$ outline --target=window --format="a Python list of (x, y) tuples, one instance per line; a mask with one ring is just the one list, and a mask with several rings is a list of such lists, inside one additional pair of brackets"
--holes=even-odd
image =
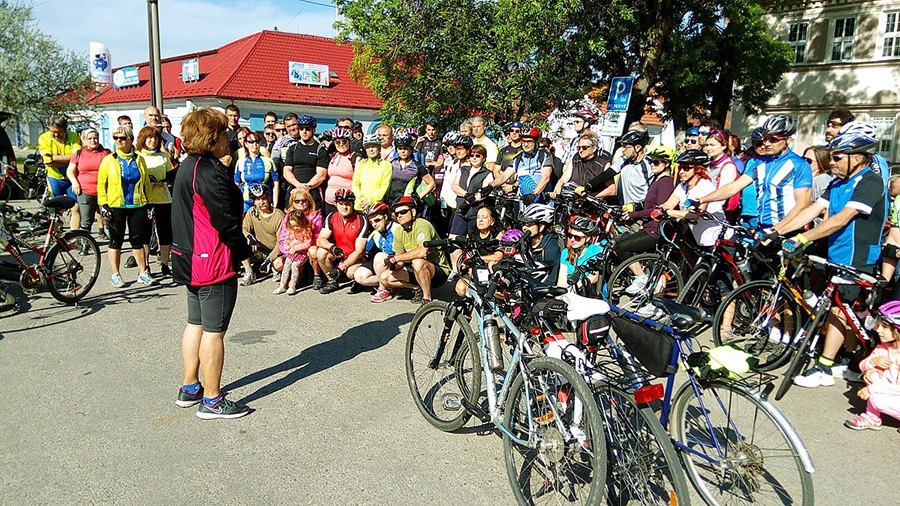
[(900, 13), (896, 12), (886, 13), (885, 20), (882, 53), (882, 57), (900, 57)]
[(808, 22), (803, 21), (789, 24), (788, 35), (788, 43), (794, 51), (795, 55), (795, 59), (794, 63), (805, 63), (806, 59), (806, 52), (808, 28)]
[(832, 61), (850, 61), (852, 58), (856, 22), (855, 18), (844, 18), (834, 20), (834, 26), (832, 44)]
[(873, 117), (872, 120), (877, 128), (879, 143), (877, 153), (883, 156), (888, 160), (891, 160), (892, 150), (892, 143), (894, 135), (895, 119), (894, 117)]

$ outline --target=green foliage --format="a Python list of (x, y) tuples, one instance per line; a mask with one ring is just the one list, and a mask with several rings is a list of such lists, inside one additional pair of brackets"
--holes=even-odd
[(551, 110), (588, 95), (603, 100), (606, 94), (592, 92), (606, 85), (612, 76), (631, 75), (638, 78), (630, 116), (639, 115), (651, 89), (664, 100), (669, 113), (680, 120), (695, 109), (719, 111), (724, 101), (726, 111), (732, 99), (731, 90), (750, 109), (762, 107), (790, 63), (789, 47), (768, 36), (758, 0), (483, 0), (336, 0), (343, 20), (336, 25), (343, 40), (355, 44), (356, 55), (352, 68), (353, 77), (365, 83), (385, 102), (381, 116), (389, 123), (417, 124), (429, 116), (443, 119), (448, 127), (473, 114), (481, 114), (501, 123), (515, 119), (542, 120)]
[(84, 110), (90, 83), (84, 56), (65, 49), (37, 27), (31, 11), (31, 7), (0, 0), (0, 56), (0, 110), (12, 112), (21, 117), (31, 115), (44, 122), (53, 113), (69, 113)]

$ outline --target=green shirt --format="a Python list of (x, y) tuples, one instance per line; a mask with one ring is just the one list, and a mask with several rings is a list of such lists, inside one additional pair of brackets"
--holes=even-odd
[(889, 214), (891, 227), (900, 227), (900, 194), (894, 198), (890, 208), (890, 212)]
[[(413, 250), (426, 241), (441, 239), (432, 224), (423, 218), (417, 218), (408, 232), (404, 227), (399, 226), (394, 229), (394, 236), (393, 247), (395, 254), (399, 254)], [(449, 273), (450, 267), (443, 250), (436, 248), (429, 248), (426, 259), (440, 269), (445, 273)]]

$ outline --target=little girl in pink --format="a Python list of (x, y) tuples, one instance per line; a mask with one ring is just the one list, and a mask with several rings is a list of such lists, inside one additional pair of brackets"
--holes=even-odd
[(292, 296), (296, 291), (296, 286), (299, 280), (300, 270), (307, 259), (307, 254), (315, 239), (313, 225), (302, 211), (296, 210), (288, 213), (282, 225), (279, 240), (279, 249), (284, 256), (284, 265), (282, 269), (279, 287), (274, 290), (274, 294), (286, 293)]
[(882, 426), (881, 414), (900, 420), (900, 301), (892, 301), (882, 305), (879, 309), (879, 314), (877, 332), (881, 343), (859, 364), (866, 386), (859, 390), (858, 396), (867, 402), (866, 412), (845, 422), (845, 426), (854, 430), (880, 430)]

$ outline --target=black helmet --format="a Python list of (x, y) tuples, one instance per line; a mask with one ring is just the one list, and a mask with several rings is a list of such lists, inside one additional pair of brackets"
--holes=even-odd
[(463, 146), (467, 149), (471, 149), (475, 143), (471, 137), (461, 134), (457, 138), (454, 143), (455, 146)]
[(580, 216), (570, 222), (569, 228), (583, 232), (586, 236), (591, 236), (597, 234), (598, 228), (595, 222), (589, 218)]
[(763, 140), (764, 132), (764, 127), (758, 127), (753, 129), (750, 134), (750, 138), (752, 142), (760, 142)]
[(401, 147), (412, 147), (415, 143), (415, 139), (412, 135), (405, 133), (398, 135), (394, 138), (394, 146), (398, 148)]
[(763, 135), (780, 136), (792, 136), (796, 131), (796, 123), (793, 117), (788, 115), (774, 115), (767, 119), (762, 126), (763, 131)]
[(702, 151), (695, 149), (690, 149), (679, 155), (675, 162), (679, 164), (708, 166), (710, 162), (709, 156)]
[(620, 142), (623, 145), (639, 145), (644, 146), (649, 143), (650, 139), (649, 135), (646, 131), (640, 130), (636, 130), (632, 131), (628, 131), (621, 137)]
[(268, 195), (268, 187), (263, 184), (252, 184), (248, 189), (248, 193), (251, 199), (259, 198)]

